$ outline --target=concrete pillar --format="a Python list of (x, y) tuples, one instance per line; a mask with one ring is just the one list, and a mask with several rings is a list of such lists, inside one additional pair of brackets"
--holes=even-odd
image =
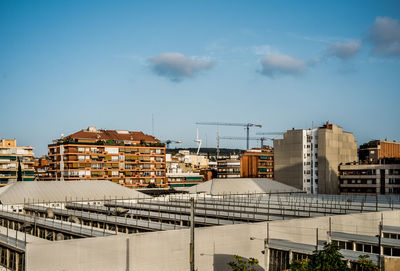
[(264, 266), (265, 271), (269, 271), (269, 267), (270, 255), (270, 250), (268, 245), (266, 245), (265, 248), (265, 268)]
[(7, 247), (6, 252), (6, 265), (8, 269), (10, 266), (10, 251)]
[(15, 258), (16, 267), (16, 271), (20, 271), (19, 268), (19, 263), (18, 265), (20, 256), (18, 253), (15, 253), (16, 257)]

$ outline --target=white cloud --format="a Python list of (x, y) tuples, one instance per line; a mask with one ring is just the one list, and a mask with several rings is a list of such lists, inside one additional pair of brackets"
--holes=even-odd
[(157, 56), (153, 57), (147, 60), (150, 64), (152, 71), (156, 74), (160, 76), (166, 77), (174, 82), (179, 82), (186, 78), (193, 77), (201, 71), (210, 69), (214, 66), (214, 62), (208, 59), (200, 58), (196, 57), (187, 57), (182, 54), (174, 52), (167, 53), (163, 53)]
[(368, 40), (372, 42), (373, 48), (374, 53), (383, 55), (394, 56), (400, 56), (400, 26), (397, 20), (389, 17), (377, 17), (374, 24), (370, 27), (369, 31)]
[(262, 67), (261, 74), (273, 78), (278, 75), (297, 75), (301, 74), (306, 71), (307, 66), (303, 61), (290, 56), (278, 54), (270, 54), (261, 59), (261, 63)]
[(350, 40), (352, 41), (344, 42), (336, 42), (331, 44), (327, 51), (326, 55), (329, 56), (335, 56), (343, 60), (349, 59), (350, 58), (356, 55), (360, 50), (362, 46), (362, 42), (358, 40)]

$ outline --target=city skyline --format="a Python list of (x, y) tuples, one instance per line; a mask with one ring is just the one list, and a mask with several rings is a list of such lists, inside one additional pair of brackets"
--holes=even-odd
[[(36, 157), (47, 153), (47, 146), (52, 140), (88, 127), (141, 131), (151, 134), (154, 126), (154, 135), (161, 140), (172, 139), (183, 141), (182, 147), (195, 147), (196, 121), (249, 122), (263, 125), (263, 129), (253, 128), (251, 134), (264, 131), (283, 132), (292, 128), (310, 128), (329, 121), (354, 134), (359, 145), (373, 139), (399, 140), (400, 128), (399, 124), (400, 109), (396, 102), (400, 100), (400, 9), (397, 1), (310, 2), (306, 5), (299, 2), (213, 2), (189, 3), (177, 1), (167, 2), (121, 2), (117, 4), (106, 1), (86, 2), (75, 1), (55, 2), (1, 1), (0, 6), (0, 77), (0, 91), (3, 102), (0, 111), (3, 118), (0, 128), (1, 138), (16, 138), (19, 146), (34, 145)], [(216, 127), (198, 126), (204, 147), (215, 147)], [(245, 136), (245, 131), (239, 127), (219, 127), (221, 136)], [(245, 141), (222, 141), (221, 147), (245, 147)], [(258, 146), (258, 142), (253, 141), (251, 146)]]

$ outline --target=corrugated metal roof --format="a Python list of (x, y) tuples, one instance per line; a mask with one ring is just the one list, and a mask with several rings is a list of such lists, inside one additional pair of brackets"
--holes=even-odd
[(400, 227), (394, 226), (390, 226), (384, 225), (383, 228), (383, 232), (393, 233), (400, 234)]
[(58, 202), (65, 201), (66, 197), (69, 200), (101, 200), (105, 198), (107, 199), (138, 198), (152, 198), (145, 194), (106, 180), (92, 181), (86, 180), (84, 181), (52, 181), (14, 182), (0, 189), (0, 203), (5, 204), (20, 204), (26, 202), (40, 201), (51, 202)]
[[(332, 240), (354, 241), (361, 243), (364, 243), (376, 245), (378, 244), (378, 237), (376, 236), (370, 236), (366, 235), (354, 234), (339, 232), (332, 232)], [(400, 240), (388, 238), (382, 238), (381, 243), (383, 245), (392, 246), (397, 248), (400, 247)]]
[(296, 188), (273, 180), (266, 178), (225, 178), (223, 179), (213, 179), (204, 183), (199, 184), (191, 187), (186, 190), (190, 193), (204, 193), (212, 195), (231, 194), (243, 194), (266, 193), (278, 193), (299, 192), (303, 192)]

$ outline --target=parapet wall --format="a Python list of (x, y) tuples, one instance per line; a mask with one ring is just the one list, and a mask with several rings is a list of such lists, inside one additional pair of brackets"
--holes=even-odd
[[(104, 237), (48, 242), (28, 242), (26, 252), (26, 270), (52, 271), (57, 270), (97, 270), (129, 270), (140, 271), (144, 270), (185, 271), (189, 270), (189, 230), (180, 230), (133, 234)], [(255, 223), (195, 228), (195, 265), (198, 271), (209, 270), (226, 270), (226, 264), (234, 254), (248, 258), (253, 257), (259, 260), (260, 266), (264, 266), (265, 261), (262, 252), (267, 234), (267, 222)], [(329, 223), (329, 217), (315, 217), (317, 218), (298, 219), (269, 222), (269, 238), (286, 239), (296, 242), (315, 244), (316, 240), (316, 228), (318, 228), (319, 239), (326, 240)], [(376, 212), (335, 216), (331, 216), (331, 223), (332, 231), (339, 231), (369, 235), (376, 235), (378, 231), (378, 224), (383, 214), (384, 225), (400, 226), (400, 211), (386, 211), (384, 212)]]

